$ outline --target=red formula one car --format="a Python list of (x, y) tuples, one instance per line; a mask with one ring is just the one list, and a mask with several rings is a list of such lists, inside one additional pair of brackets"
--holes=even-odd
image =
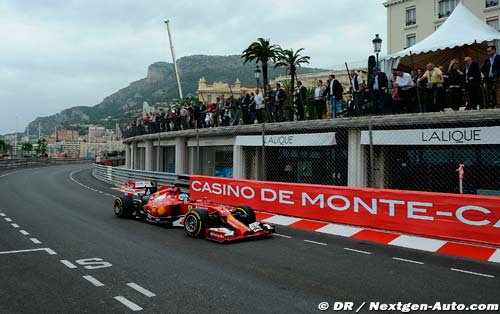
[(244, 205), (234, 207), (215, 203), (206, 200), (191, 200), (188, 194), (182, 192), (178, 187), (164, 186), (159, 187), (153, 182), (131, 182), (116, 190), (124, 191), (124, 195), (116, 197), (114, 201), (114, 212), (117, 217), (129, 217), (174, 227), (184, 227), (186, 234), (192, 237), (198, 237), (220, 242), (227, 242), (247, 238), (263, 236), (273, 233), (276, 228), (272, 225), (257, 221), (253, 209)]

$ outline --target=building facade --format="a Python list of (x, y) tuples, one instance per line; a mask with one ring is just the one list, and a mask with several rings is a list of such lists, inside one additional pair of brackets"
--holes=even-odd
[(255, 92), (256, 88), (255, 86), (241, 86), (241, 82), (238, 78), (233, 85), (227, 83), (221, 82), (215, 82), (212, 84), (207, 84), (207, 83), (204, 77), (201, 77), (198, 83), (197, 96), (199, 100), (205, 103), (216, 103), (216, 98), (222, 95), (226, 98), (230, 96), (237, 98), (241, 97), (244, 94), (252, 92)]
[(485, 22), (496, 30), (500, 30), (500, 25), (499, 21), (500, 13), (500, 0), (390, 0), (383, 3), (387, 10), (387, 50), (389, 55), (410, 47), (427, 37), (440, 27), (446, 20), (460, 1), (470, 10)]

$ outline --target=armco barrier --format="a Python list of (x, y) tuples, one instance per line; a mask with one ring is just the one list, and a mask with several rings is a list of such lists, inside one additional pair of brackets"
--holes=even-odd
[(213, 201), (233, 205), (247, 204), (259, 210), (272, 213), (337, 223), (347, 224), (440, 238), (500, 246), (500, 197), (420, 192), (380, 189), (354, 188), (314, 185), (226, 179), (217, 177), (190, 176), (190, 196), (197, 199), (205, 197)]
[(0, 159), (0, 170), (7, 170), (11, 169), (24, 168), (41, 167), (57, 165), (72, 164), (86, 163), (90, 163), (92, 161), (86, 159), (64, 158), (18, 158), (14, 159)]
[(119, 186), (124, 184), (125, 182), (134, 181), (139, 181), (152, 180), (157, 181), (159, 185), (176, 185), (185, 190), (189, 190), (189, 176), (160, 172), (134, 170), (125, 168), (106, 166), (94, 164), (93, 173), (94, 177), (102, 181)]

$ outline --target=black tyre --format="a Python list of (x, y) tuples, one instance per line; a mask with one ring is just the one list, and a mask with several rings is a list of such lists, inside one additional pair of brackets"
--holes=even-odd
[(119, 196), (115, 198), (114, 203), (114, 212), (116, 216), (121, 218), (130, 216), (134, 209), (134, 203), (132, 198), (125, 196)]
[(241, 205), (236, 207), (232, 210), (232, 212), (236, 219), (247, 225), (256, 222), (256, 216), (254, 210), (250, 207), (245, 205)]
[(184, 220), (184, 229), (187, 235), (198, 238), (203, 238), (205, 235), (205, 231), (208, 227), (210, 219), (206, 210), (198, 208), (196, 208), (186, 213)]

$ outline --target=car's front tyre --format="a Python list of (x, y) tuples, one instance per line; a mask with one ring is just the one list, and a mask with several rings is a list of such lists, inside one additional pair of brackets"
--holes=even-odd
[(210, 219), (206, 210), (198, 208), (195, 208), (187, 213), (184, 219), (184, 229), (187, 235), (191, 236), (189, 237), (201, 238), (205, 236), (205, 231), (208, 227), (209, 221)]

